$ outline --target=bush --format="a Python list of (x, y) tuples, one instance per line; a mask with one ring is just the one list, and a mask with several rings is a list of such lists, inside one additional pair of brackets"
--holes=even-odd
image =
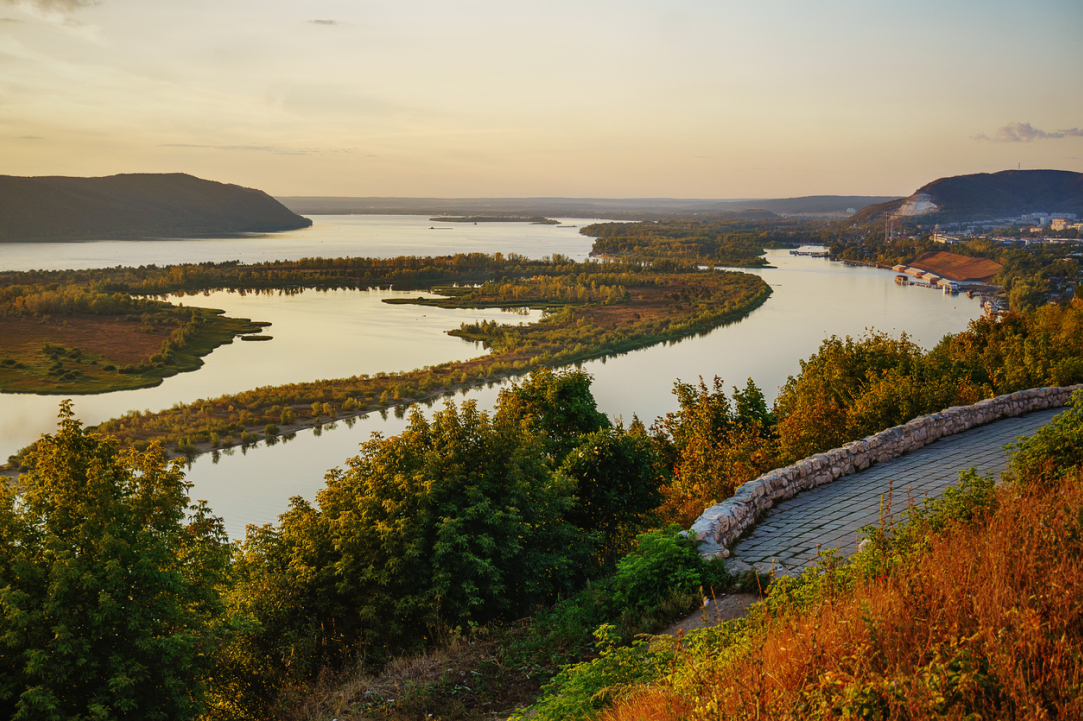
[(1056, 416), (1052, 422), (1042, 427), (1032, 436), (1014, 445), (1015, 452), (1011, 460), (1011, 468), (1015, 477), (1029, 482), (1055, 483), (1068, 471), (1083, 464), (1083, 390), (1075, 392), (1072, 397), (1072, 406), (1064, 412)]
[(670, 593), (695, 591), (702, 583), (703, 560), (699, 554), (697, 544), (682, 533), (680, 527), (674, 524), (666, 528), (639, 535), (637, 549), (618, 562), (612, 588), (614, 602), (620, 606), (646, 609), (656, 606)]

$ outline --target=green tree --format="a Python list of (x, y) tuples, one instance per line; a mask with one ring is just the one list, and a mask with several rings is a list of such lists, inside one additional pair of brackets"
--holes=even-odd
[(665, 479), (662, 460), (648, 438), (642, 434), (625, 433), (622, 429), (604, 428), (582, 437), (580, 444), (567, 455), (560, 468), (561, 473), (574, 480), (577, 506), (566, 514), (567, 519), (583, 530), (600, 533), (598, 559), (599, 565), (608, 566), (631, 547), (636, 535), (650, 524), (653, 512), (662, 501), (661, 487)]
[(83, 430), (64, 401), (58, 433), (42, 437), (33, 453), (33, 471), (24, 476), (21, 497), (6, 483), (0, 491), (0, 716), (12, 719), (191, 719), (205, 712), (211, 703), (207, 680), (216, 661), (216, 647), (224, 635), (223, 604), (216, 588), (228, 575), (230, 551), (222, 525), (203, 505), (189, 507), (181, 466), (169, 463), (158, 445), (145, 452), (119, 451), (114, 440)]
[(654, 439), (673, 472), (672, 482), (664, 489), (665, 501), (661, 512), (664, 518), (687, 526), (708, 506), (730, 496), (737, 486), (774, 467), (777, 463), (773, 433), (773, 417), (767, 410), (762, 393), (750, 378), (744, 391), (734, 389), (735, 405), (727, 396), (721, 379), (715, 377), (711, 388), (701, 379), (697, 385), (675, 382), (674, 392), (680, 404), (679, 411), (667, 414), (653, 426)]
[(583, 370), (571, 370), (560, 372), (544, 367), (533, 370), (524, 381), (500, 392), (497, 415), (502, 421), (523, 424), (543, 435), (551, 459), (558, 464), (578, 443), (580, 436), (611, 426), (606, 416), (597, 410), (595, 400), (590, 391), (591, 376)]

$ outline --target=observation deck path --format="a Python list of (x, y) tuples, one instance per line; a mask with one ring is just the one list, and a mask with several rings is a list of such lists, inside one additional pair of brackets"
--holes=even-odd
[(947, 488), (957, 483), (960, 471), (975, 467), (980, 475), (992, 472), (998, 475), (1007, 468), (1008, 453), (1004, 447), (1021, 436), (1029, 435), (1067, 409), (1062, 407), (1038, 411), (1015, 417), (1005, 418), (944, 438), (905, 455), (797, 494), (792, 498), (776, 503), (732, 549), (731, 571), (743, 568), (740, 562), (756, 567), (762, 573), (774, 568), (777, 575), (799, 573), (815, 562), (818, 549), (839, 549), (840, 556), (847, 557), (856, 552), (859, 528), (880, 523), (881, 499), (887, 514), (890, 493), (890, 513), (900, 518), (911, 500), (915, 503), (942, 495)]

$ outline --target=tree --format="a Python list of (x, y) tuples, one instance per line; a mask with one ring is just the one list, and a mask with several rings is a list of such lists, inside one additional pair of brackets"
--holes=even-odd
[(773, 417), (768, 411), (762, 393), (750, 378), (744, 391), (734, 389), (735, 404), (727, 397), (722, 380), (715, 376), (712, 388), (701, 379), (697, 386), (677, 381), (673, 391), (680, 403), (680, 410), (662, 417), (653, 427), (655, 441), (673, 472), (672, 482), (664, 489), (665, 501), (662, 511), (663, 518), (688, 526), (707, 506), (731, 496), (738, 485), (754, 478), (777, 464), (773, 434)]
[(145, 452), (120, 451), (115, 441), (83, 430), (64, 401), (57, 435), (42, 437), (32, 455), (33, 471), (22, 477), (23, 495), (6, 485), (0, 492), (0, 716), (12, 719), (186, 719), (203, 714), (210, 704), (207, 679), (216, 659), (214, 650), (224, 634), (223, 608), (217, 587), (228, 574), (230, 553), (223, 526), (203, 505), (189, 506), (180, 464), (169, 462), (158, 444)]
[(606, 416), (597, 410), (595, 400), (590, 391), (591, 375), (579, 369), (559, 372), (543, 367), (534, 370), (524, 381), (500, 393), (496, 416), (503, 421), (521, 424), (544, 436), (546, 448), (555, 466), (579, 443), (579, 436), (611, 426)]
[(615, 562), (617, 557), (630, 549), (637, 534), (649, 525), (651, 514), (662, 501), (660, 487), (665, 480), (662, 459), (645, 435), (626, 433), (621, 429), (605, 428), (583, 436), (578, 446), (567, 455), (559, 469), (562, 474), (574, 480), (577, 505), (566, 514), (566, 518), (584, 531), (600, 533), (598, 559), (599, 566), (605, 567)]

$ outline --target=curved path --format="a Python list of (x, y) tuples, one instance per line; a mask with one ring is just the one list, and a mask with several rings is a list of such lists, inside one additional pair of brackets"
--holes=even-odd
[(838, 548), (841, 556), (851, 556), (857, 549), (859, 527), (879, 523), (882, 501), (885, 513), (891, 511), (900, 515), (911, 501), (917, 502), (938, 496), (958, 481), (960, 471), (975, 467), (981, 475), (991, 472), (997, 474), (1006, 469), (1008, 454), (1004, 447), (1021, 436), (1028, 436), (1066, 408), (1054, 408), (1000, 420), (944, 438), (908, 454), (798, 494), (790, 499), (779, 502), (762, 517), (754, 528), (734, 545), (729, 565), (731, 572), (746, 570), (748, 563), (764, 573), (774, 568), (776, 574), (798, 573), (815, 561), (818, 546), (824, 550)]

